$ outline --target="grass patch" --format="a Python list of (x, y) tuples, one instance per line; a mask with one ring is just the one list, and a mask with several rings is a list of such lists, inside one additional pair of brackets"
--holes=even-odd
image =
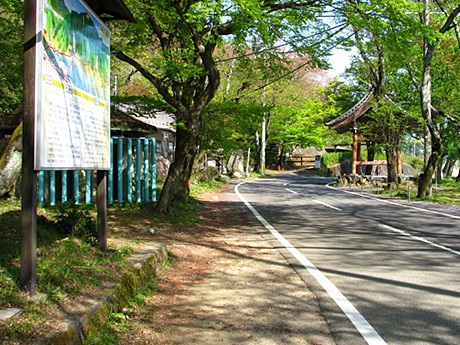
[(460, 183), (453, 179), (443, 179), (437, 183), (437, 187), (434, 183), (432, 193), (432, 198), (431, 198), (433, 202), (445, 205), (454, 206), (460, 206)]
[[(31, 344), (55, 327), (59, 319), (66, 320), (69, 309), (65, 305), (96, 290), (102, 291), (118, 281), (120, 274), (127, 268), (126, 258), (132, 251), (132, 247), (146, 239), (136, 229), (145, 228), (147, 224), (157, 224), (169, 222), (166, 216), (152, 217), (152, 205), (141, 207), (127, 207), (117, 206), (109, 209), (109, 216), (114, 224), (124, 224), (133, 220), (130, 228), (122, 231), (109, 233), (109, 238), (118, 237), (117, 241), (125, 244), (110, 245), (108, 251), (102, 252), (90, 241), (74, 236), (67, 236), (61, 228), (68, 221), (61, 218), (62, 214), (56, 209), (39, 209), (40, 216), (37, 234), (39, 239), (37, 249), (37, 284), (39, 292), (48, 295), (45, 300), (36, 304), (29, 299), (28, 294), (19, 289), (20, 262), (20, 235), (21, 229), (20, 204), (1, 201), (2, 209), (6, 211), (0, 217), (8, 221), (0, 222), (0, 237), (2, 242), (0, 274), (0, 308), (16, 307), (24, 310), (21, 317), (0, 324), (0, 338), (7, 344)], [(83, 211), (84, 218), (88, 217), (88, 213)], [(193, 219), (190, 214), (187, 219)], [(161, 222), (158, 218), (164, 218)]]
[(413, 183), (394, 185), (391, 188), (387, 187), (386, 183), (380, 183), (377, 187), (377, 183), (374, 183), (374, 186), (361, 186), (361, 188), (369, 190), (370, 189), (374, 194), (397, 198), (405, 200), (430, 202), (447, 206), (460, 206), (460, 183), (453, 179), (443, 179), (437, 183), (433, 182), (431, 196), (421, 199), (417, 197), (418, 190), (417, 185)]
[(42, 292), (46, 293), (51, 300), (55, 302), (59, 302), (71, 294), (79, 294), (84, 288), (102, 286), (112, 271), (123, 271), (127, 266), (125, 258), (132, 251), (127, 249), (119, 250), (111, 250), (103, 252), (89, 243), (74, 238), (64, 240), (51, 246), (48, 246), (41, 249), (37, 258), (37, 284)]
[[(4, 344), (35, 344), (62, 321), (68, 318), (74, 304), (85, 302), (84, 298), (90, 298), (95, 294), (100, 293), (117, 282), (127, 266), (126, 258), (133, 252), (134, 248), (154, 239), (148, 230), (154, 228), (155, 233), (186, 229), (190, 232), (200, 222), (197, 209), (201, 204), (198, 197), (208, 191), (217, 190), (223, 183), (210, 181), (196, 184), (188, 203), (177, 207), (174, 215), (157, 214), (154, 210), (155, 203), (127, 204), (108, 205), (108, 250), (102, 253), (96, 246), (96, 210), (94, 206), (74, 205), (39, 207), (37, 211), (37, 284), (38, 292), (47, 294), (47, 298), (39, 302), (32, 301), (27, 294), (19, 289), (21, 242), (21, 205), (18, 199), (0, 200), (0, 291), (0, 308), (20, 308), (24, 310), (20, 318), (12, 319), (0, 324), (0, 338)], [(121, 314), (113, 314), (111, 320), (111, 325), (105, 326), (99, 335), (108, 334), (99, 344), (122, 344), (115, 338), (110, 338), (112, 332), (107, 327), (122, 331), (124, 327), (131, 327)], [(145, 295), (155, 291), (155, 286), (148, 283), (143, 289), (136, 292), (132, 303), (141, 303)]]
[[(85, 344), (90, 345), (102, 345), (109, 344), (120, 345), (129, 342), (133, 333), (133, 330), (137, 321), (133, 316), (138, 308), (144, 307), (147, 303), (148, 299), (160, 290), (158, 286), (159, 278), (152, 274), (144, 283), (142, 287), (136, 289), (121, 312), (117, 312), (111, 313), (108, 321), (102, 325), (100, 331), (92, 333), (85, 341)], [(165, 265), (166, 267), (170, 266), (175, 259), (174, 255), (172, 253), (168, 253), (168, 260)]]
[(195, 198), (200, 197), (204, 194), (208, 192), (220, 190), (226, 182), (221, 176), (217, 169), (213, 168), (207, 168), (192, 175), (190, 181), (190, 196)]

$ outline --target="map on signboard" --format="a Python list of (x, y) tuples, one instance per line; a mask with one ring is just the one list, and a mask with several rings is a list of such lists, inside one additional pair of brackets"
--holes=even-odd
[(80, 0), (45, 0), (42, 15), (42, 45), (39, 53), (41, 62), (37, 74), (37, 88), (39, 95), (39, 111), (36, 118), (36, 166), (37, 170), (56, 169), (108, 169), (110, 165), (110, 33), (108, 29), (92, 11)]

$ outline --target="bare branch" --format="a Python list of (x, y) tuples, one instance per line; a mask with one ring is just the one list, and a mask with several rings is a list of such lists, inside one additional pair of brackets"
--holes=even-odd
[(115, 56), (119, 59), (127, 63), (133, 67), (138, 71), (148, 80), (153, 84), (158, 91), (164, 98), (167, 102), (177, 109), (185, 112), (186, 110), (183, 104), (178, 101), (170, 94), (169, 90), (165, 87), (164, 82), (154, 75), (145, 69), (142, 65), (132, 58), (128, 56), (122, 51), (116, 51)]
[(455, 19), (460, 12), (460, 7), (456, 7), (448, 17), (445, 23), (441, 29), (439, 30), (442, 34), (446, 32), (455, 27)]
[(262, 5), (265, 10), (266, 8), (268, 12), (274, 12), (287, 9), (302, 9), (308, 7), (316, 6), (317, 7), (321, 7), (322, 5), (321, 1), (313, 0), (309, 1), (303, 2), (292, 1), (276, 3), (274, 3), (270, 1), (265, 1), (267, 2), (262, 1)]

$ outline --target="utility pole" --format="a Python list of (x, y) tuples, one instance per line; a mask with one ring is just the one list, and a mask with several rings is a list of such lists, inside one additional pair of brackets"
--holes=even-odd
[(265, 113), (264, 113), (262, 125), (262, 135), (261, 154), (261, 172), (264, 177), (265, 174), (265, 167), (266, 157), (265, 153), (266, 149), (266, 118)]
[[(266, 114), (264, 109), (262, 126), (261, 145), (261, 173), (264, 177), (265, 176), (265, 172), (266, 154)], [(264, 85), (263, 92), (263, 106), (265, 109), (266, 102), (265, 104), (266, 93), (266, 89)]]

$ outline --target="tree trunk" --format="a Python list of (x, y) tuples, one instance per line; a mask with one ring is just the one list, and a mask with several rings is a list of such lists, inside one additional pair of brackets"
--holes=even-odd
[[(435, 47), (426, 37), (424, 43), (424, 55), (422, 81), (420, 92), (421, 111), (427, 127), (431, 136), (431, 154), (426, 162), (424, 172), (420, 175), (417, 195), (419, 198), (423, 198), (427, 196), (432, 182), (432, 177), (436, 166), (439, 162), (440, 158), (435, 148), (435, 142), (439, 141), (435, 135), (435, 126), (431, 106), (432, 102), (431, 91), (431, 62)], [(429, 20), (429, 16), (427, 13), (427, 23)]]
[(424, 172), (420, 175), (418, 187), (418, 191), (417, 198), (424, 198), (428, 196), (429, 192), (432, 182), (432, 178), (434, 173), (436, 169), (440, 164), (442, 155), (442, 145), (441, 138), (437, 136), (432, 136), (432, 152), (425, 167)]
[(260, 172), (261, 168), (261, 142), (260, 138), (259, 133), (258, 131), (255, 132), (256, 150), (255, 155), (256, 159), (254, 163), (254, 171)]
[(196, 114), (190, 116), (196, 120), (190, 121), (191, 126), (178, 126), (176, 130), (176, 144), (175, 159), (170, 167), (169, 172), (162, 189), (157, 205), (157, 211), (163, 213), (171, 214), (174, 210), (174, 206), (177, 202), (186, 203), (190, 192), (190, 179), (195, 158), (198, 152), (198, 137), (201, 125), (201, 114)]
[[(366, 143), (367, 149), (367, 161), (373, 161), (375, 156), (375, 144), (368, 142)], [(371, 165), (366, 167), (366, 175), (370, 175), (372, 174), (373, 166), (372, 167)]]
[[(431, 92), (432, 88), (431, 81), (432, 81), (431, 66), (433, 56), (435, 48), (435, 44), (425, 37), (424, 42), (424, 53), (422, 79), (422, 84), (420, 90), (420, 95), (422, 114), (426, 122), (427, 127), (431, 136), (431, 155), (426, 163), (424, 173), (420, 175), (417, 197), (422, 198), (427, 197), (432, 181), (432, 177), (435, 170), (440, 164), (442, 158), (443, 148), (443, 143), (441, 135), (434, 120), (435, 115), (432, 111), (432, 96)], [(445, 23), (439, 31), (441, 35), (455, 27), (452, 23), (460, 12), (460, 7), (456, 7), (448, 17)], [(425, 2), (425, 25), (430, 25), (430, 14), (429, 1)]]
[[(166, 102), (176, 109), (176, 143), (175, 160), (171, 165), (157, 204), (157, 211), (163, 213), (172, 213), (175, 202), (187, 202), (190, 190), (189, 183), (195, 157), (198, 151), (198, 139), (201, 129), (203, 108), (214, 98), (220, 82), (220, 75), (213, 58), (218, 36), (216, 31), (203, 35), (209, 40), (204, 44), (202, 40), (203, 36), (193, 35), (193, 47), (188, 53), (190, 58), (189, 63), (203, 70), (198, 74), (190, 77), (185, 81), (180, 78), (172, 72), (161, 78), (151, 72), (138, 62), (121, 51), (115, 52), (118, 58), (134, 67), (155, 87)], [(176, 41), (176, 36), (167, 34), (161, 30), (161, 26), (151, 18), (155, 33), (161, 42), (161, 47), (169, 56), (172, 41), (168, 41), (168, 37)], [(208, 39), (211, 35), (215, 39)]]
[(14, 190), (18, 180), (21, 174), (22, 160), (22, 123), (16, 129), (7, 146), (3, 155), (0, 160), (0, 197), (9, 196)]
[(452, 159), (448, 158), (447, 159), (446, 163), (444, 166), (442, 170), (443, 177), (446, 178), (451, 178), (452, 176), (455, 162)]
[(397, 149), (395, 146), (391, 145), (385, 148), (387, 159), (388, 181), (387, 179), (388, 184), (397, 183), (397, 166), (398, 162), (397, 157)]

